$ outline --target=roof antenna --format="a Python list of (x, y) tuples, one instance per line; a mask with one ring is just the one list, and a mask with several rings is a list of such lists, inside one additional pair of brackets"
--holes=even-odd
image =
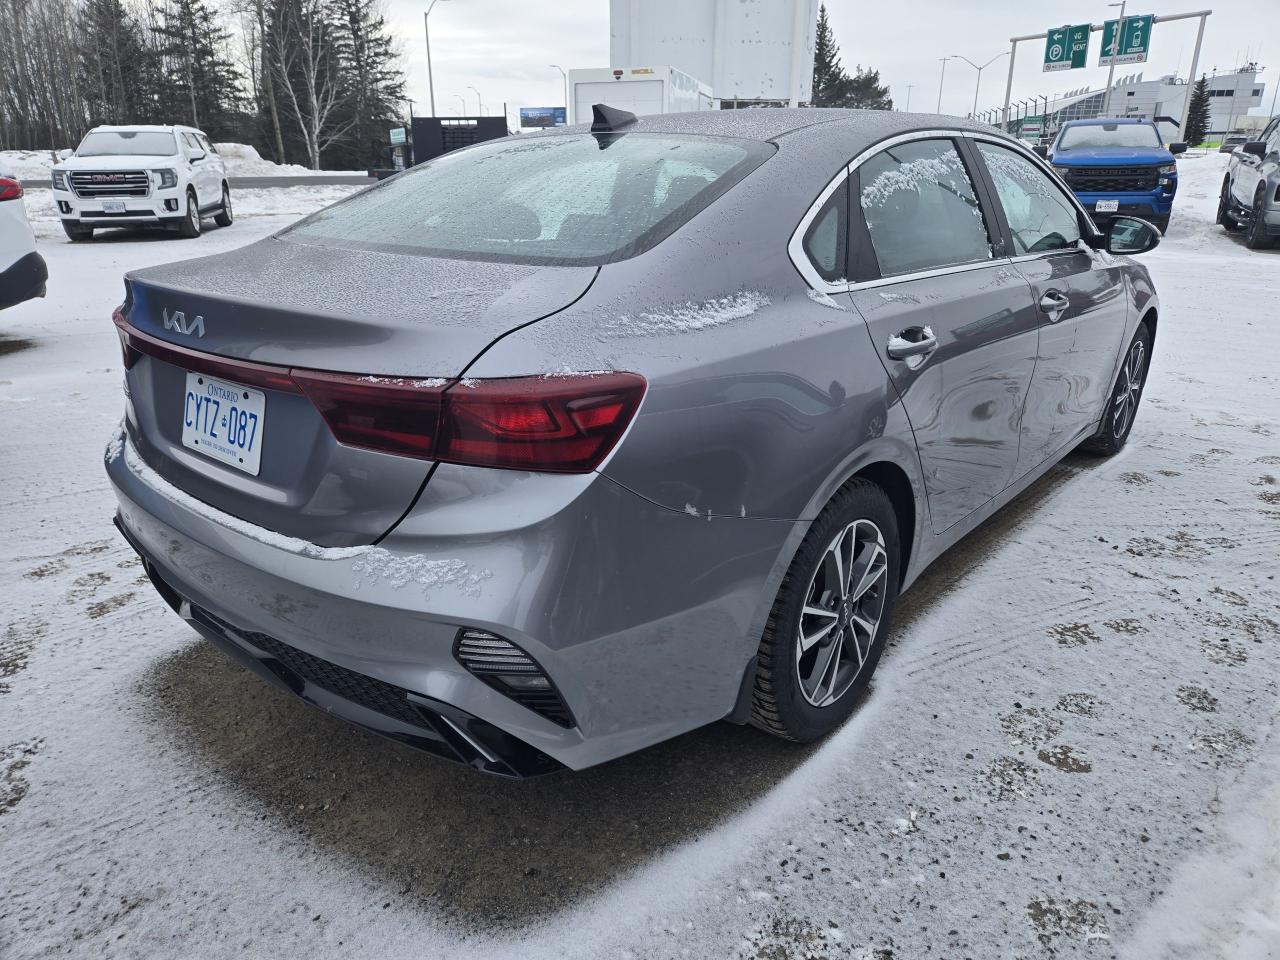
[(591, 128), (591, 133), (606, 133), (618, 131), (636, 122), (637, 118), (634, 113), (597, 103), (592, 106), (593, 116), (593, 122)]

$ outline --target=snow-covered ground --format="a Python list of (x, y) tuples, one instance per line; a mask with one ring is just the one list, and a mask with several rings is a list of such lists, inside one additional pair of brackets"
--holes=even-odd
[(0, 596), (0, 956), (503, 958), (581, 957), (920, 958), (1114, 957), (1258, 960), (1280, 951), (1280, 585), (1280, 324), (1280, 251), (1252, 252), (1210, 223), (1225, 156), (1183, 159), (1182, 191), (1169, 237), (1147, 257), (1163, 302), (1153, 372), (1129, 448), (1112, 461), (1074, 455), (939, 562), (901, 601), (898, 626), (867, 701), (844, 730), (816, 748), (796, 749), (748, 729), (719, 725), (591, 771), (519, 784), (487, 779), (365, 736), (279, 695), (202, 643), (160, 603), (110, 522), (113, 507), (99, 459), (121, 409), (118, 345), (108, 317), (128, 268), (230, 248), (279, 228), (320, 194), (300, 192), (286, 216), (238, 198), (241, 221), (191, 242), (135, 233), (75, 246), (42, 229), (41, 249), (51, 264), (50, 298), (0, 313)]
[[(278, 164), (262, 157), (252, 145), (233, 143), (216, 143), (215, 147), (222, 158), (229, 177), (247, 177), (329, 175), (346, 173), (365, 174), (365, 170), (353, 171), (314, 170), (295, 164)], [(52, 150), (11, 150), (0, 152), (0, 169), (9, 170), (22, 180), (48, 180), (49, 172), (54, 163)]]

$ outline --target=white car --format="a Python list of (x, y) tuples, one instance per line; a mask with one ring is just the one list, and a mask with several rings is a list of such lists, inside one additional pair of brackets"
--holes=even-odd
[(61, 160), (51, 169), (53, 195), (67, 236), (74, 241), (92, 239), (94, 229), (112, 226), (158, 224), (175, 228), (181, 237), (193, 238), (200, 234), (204, 217), (210, 217), (220, 226), (229, 226), (233, 219), (231, 199), (223, 162), (204, 133), (194, 128), (182, 126), (101, 126), (90, 129), (74, 152), (64, 151)]
[(45, 262), (36, 249), (34, 235), (27, 218), (21, 184), (12, 172), (0, 167), (0, 309), (37, 297), (43, 297), (46, 291), (47, 269)]

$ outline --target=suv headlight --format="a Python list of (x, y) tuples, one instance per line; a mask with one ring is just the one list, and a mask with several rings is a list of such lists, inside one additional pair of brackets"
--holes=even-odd
[(175, 187), (177, 184), (177, 178), (176, 171), (172, 169), (159, 169), (151, 171), (158, 180), (158, 186), (162, 189)]
[(52, 170), (52, 188), (55, 190), (68, 191), (67, 176), (66, 171), (56, 170)]
[(1054, 165), (1052, 168), (1058, 175), (1064, 179), (1068, 178), (1071, 169), (1070, 167)]
[(1172, 164), (1167, 164), (1159, 166), (1158, 171), (1159, 175), (1172, 175), (1177, 173), (1177, 168), (1176, 163)]

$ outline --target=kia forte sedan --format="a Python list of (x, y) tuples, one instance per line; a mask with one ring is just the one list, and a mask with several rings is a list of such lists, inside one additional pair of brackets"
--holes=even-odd
[(1101, 235), (1077, 200), (1028, 148), (983, 126), (937, 116), (810, 109), (719, 112), (641, 118), (597, 107), (596, 123), (484, 143), (421, 165), (237, 251), (133, 272), (116, 319), (127, 369), (125, 418), (104, 459), (120, 505), (116, 521), (167, 603), (198, 632), (259, 676), (352, 723), (494, 774), (520, 776), (591, 766), (724, 718), (800, 742), (824, 736), (851, 714), (882, 654), (898, 596), (944, 551), (1077, 446), (1114, 454), (1130, 436), (1156, 336), (1159, 307), (1147, 270), (1126, 258), (1159, 242), (1150, 224), (1121, 216)]

